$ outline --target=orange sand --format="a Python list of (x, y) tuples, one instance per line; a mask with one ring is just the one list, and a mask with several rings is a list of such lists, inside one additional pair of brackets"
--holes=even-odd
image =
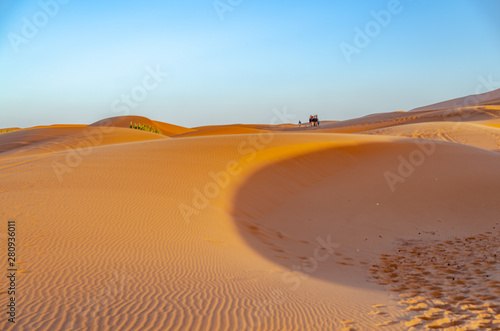
[[(3, 310), (0, 330), (416, 330), (427, 329), (465, 330), (481, 328), (500, 329), (500, 222), (500, 179), (499, 128), (500, 108), (493, 105), (465, 109), (384, 113), (342, 122), (323, 122), (321, 128), (300, 128), (295, 125), (240, 125), (185, 128), (134, 116), (107, 119), (88, 126), (49, 126), (0, 134), (0, 200), (3, 222), (17, 221), (18, 315), (14, 329)], [(159, 126), (165, 136), (127, 128), (130, 121)], [(7, 305), (7, 278), (0, 279), (0, 306)], [(0, 247), (6, 247), (7, 235), (0, 234)], [(7, 265), (6, 254), (1, 254), (1, 264)]]

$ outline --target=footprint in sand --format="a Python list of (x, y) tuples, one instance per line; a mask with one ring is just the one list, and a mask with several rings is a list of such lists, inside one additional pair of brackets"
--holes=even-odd
[(422, 320), (416, 318), (410, 321), (405, 322), (405, 326), (408, 328), (416, 327), (421, 325), (423, 324)]
[(387, 315), (387, 313), (382, 311), (372, 311), (367, 314), (372, 315), (376, 315), (374, 316), (379, 315)]
[(386, 321), (381, 323), (375, 324), (379, 327), (383, 327), (392, 325), (400, 323), (398, 322), (400, 321), (391, 320), (390, 321)]
[(350, 263), (342, 262), (338, 262), (336, 263), (341, 265), (348, 266), (354, 266), (354, 264)]
[(376, 309), (381, 308), (387, 307), (385, 305), (381, 304), (377, 304), (370, 306), (373, 308), (378, 308)]
[(357, 323), (351, 320), (345, 320), (341, 322), (345, 325), (351, 325)]
[(258, 226), (250, 225), (248, 227), (249, 230), (257, 232), (259, 231), (259, 227)]
[[(382, 254), (377, 264), (372, 265), (369, 271), (376, 282), (391, 291), (400, 292), (400, 304), (409, 316), (404, 324), (407, 329), (436, 329), (471, 330), (483, 328), (500, 331), (500, 279), (495, 279), (500, 273), (500, 234), (487, 233), (440, 242), (407, 241), (393, 254)], [(380, 326), (388, 325), (381, 322)]]
[(341, 329), (344, 331), (356, 331), (356, 328), (352, 325), (356, 324), (356, 322), (351, 320), (345, 320), (341, 323), (345, 326)]

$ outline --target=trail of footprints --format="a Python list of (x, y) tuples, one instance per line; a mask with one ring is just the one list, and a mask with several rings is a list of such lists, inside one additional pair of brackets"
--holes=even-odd
[[(311, 242), (291, 237), (285, 233), (266, 227), (245, 221), (240, 221), (242, 225), (246, 228), (247, 232), (251, 234), (262, 243), (267, 246), (270, 250), (274, 252), (273, 256), (286, 262), (301, 265), (305, 267), (310, 267), (310, 261), (313, 257), (314, 249), (318, 248), (326, 252), (326, 248), (322, 247), (316, 242)], [(331, 257), (335, 258), (337, 264), (350, 267), (355, 266), (357, 262), (352, 257), (346, 256), (338, 251), (336, 249), (331, 255)], [(289, 248), (298, 245), (305, 245), (309, 251), (305, 256), (292, 254)], [(363, 265), (367, 265), (370, 263), (365, 261), (360, 261), (359, 264)]]
[[(485, 232), (474, 236), (445, 241), (436, 241), (430, 244), (420, 240), (402, 241), (396, 254), (382, 254), (378, 263), (369, 269), (372, 279), (400, 297), (399, 303), (410, 317), (404, 321), (388, 319), (389, 315), (382, 310), (382, 306), (374, 305), (375, 310), (369, 314), (382, 321), (375, 325), (381, 328), (397, 325), (409, 331), (438, 329), (451, 331), (480, 330), (500, 330), (500, 233)], [(283, 246), (276, 242), (275, 238), (285, 241), (295, 241), (284, 233), (246, 222), (247, 230), (275, 252), (275, 257), (286, 260), (297, 258), (299, 264), (306, 265), (308, 257), (296, 256), (292, 257)], [(346, 266), (354, 266), (355, 260), (335, 251), (334, 256), (341, 259), (335, 263)], [(355, 321), (345, 320), (343, 330), (358, 330)], [(310, 245), (315, 243), (300, 240), (301, 244)], [(366, 261), (357, 261), (362, 265), (367, 265)]]
[(371, 277), (379, 284), (398, 294), (400, 298), (399, 304), (408, 312), (410, 319), (403, 322), (407, 330), (425, 330), (429, 329), (450, 330), (500, 330), (500, 234), (488, 232), (465, 238), (456, 238), (452, 240), (427, 244), (422, 241), (406, 241), (402, 242), (397, 253), (392, 255), (382, 254), (378, 263), (370, 268)]

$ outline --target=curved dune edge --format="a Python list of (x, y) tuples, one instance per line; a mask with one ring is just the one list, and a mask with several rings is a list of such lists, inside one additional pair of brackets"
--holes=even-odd
[[(364, 144), (376, 146), (377, 141), (353, 140), (304, 144), (266, 149), (256, 154), (244, 174), (236, 179), (227, 194), (225, 207), (232, 214), (243, 238), (258, 252), (275, 263), (296, 271), (297, 278), (287, 278), (288, 283), (299, 279), (300, 275), (318, 277), (334, 283), (340, 282), (352, 287), (370, 288), (373, 281), (381, 285), (392, 284), (386, 288), (400, 298), (398, 305), (404, 315), (391, 319), (382, 305), (375, 305), (370, 314), (379, 318), (379, 322), (371, 325), (350, 320), (345, 323), (346, 328), (363, 329), (394, 325), (400, 329), (427, 325), (431, 328), (478, 327), (493, 326), (495, 315), (500, 313), (500, 306), (494, 303), (499, 296), (500, 283), (493, 279), (485, 287), (481, 279), (487, 272), (490, 276), (499, 274), (500, 266), (494, 255), (500, 248), (500, 243), (490, 230), (498, 226), (500, 211), (497, 206), (491, 214), (481, 216), (483, 224), (471, 224), (470, 220), (478, 215), (473, 206), (485, 203), (490, 207), (499, 201), (494, 196), (494, 185), (487, 192), (479, 189), (471, 208), (449, 213), (437, 213), (439, 205), (423, 216), (440, 218), (418, 222), (419, 215), (414, 220), (404, 220), (406, 207), (397, 210), (397, 203), (390, 205), (390, 198), (379, 196), (373, 201), (371, 214), (378, 222), (389, 215), (376, 215), (380, 205), (388, 205), (386, 212), (399, 214), (378, 230), (365, 221), (350, 220), (358, 224), (353, 228), (341, 223), (332, 228), (337, 230), (342, 227), (343, 234), (336, 234), (330, 259), (319, 261), (313, 253), (319, 245), (313, 239), (322, 235), (324, 240), (332, 227), (323, 222), (312, 236), (307, 226), (314, 227), (310, 219), (292, 229), (299, 213), (307, 210), (307, 205), (296, 207), (301, 203), (294, 196), (306, 197), (330, 194), (326, 185), (316, 185), (300, 179), (301, 172), (314, 182), (312, 173), (306, 173), (310, 165), (301, 164), (316, 156), (316, 161), (329, 157), (327, 152), (340, 148), (345, 155), (351, 146), (355, 149)], [(419, 265), (427, 263), (427, 255), (416, 255), (417, 248), (409, 249), (408, 245), (432, 243), (428, 246), (439, 251), (453, 243), (450, 239), (461, 241), (460, 236), (467, 245), (484, 245), (474, 257), (457, 252), (449, 259), (472, 269), (457, 272), (439, 263), (432, 262), (438, 272), (418, 278)], [(477, 186), (484, 188), (489, 180), (494, 179), (496, 185), (500, 185), (496, 170), (500, 163), (498, 156), (464, 147), (437, 143), (448, 157), (465, 153), (469, 157), (476, 156), (484, 160), (494, 160), (496, 164), (488, 166), (487, 174)], [(447, 283), (450, 271), (461, 274), (465, 280), (471, 283), (461, 292), (470, 294), (463, 297), (456, 295), (458, 282)], [(426, 172), (438, 176), (440, 181), (445, 182), (443, 193), (448, 189), (457, 190), (449, 183), (456, 178), (446, 178), (446, 170), (436, 174), (437, 167), (431, 167)], [(302, 213), (302, 217), (317, 220), (314, 214), (334, 214), (338, 209), (312, 207), (309, 212)], [(394, 156), (405, 152), (410, 153), (415, 150), (415, 143), (381, 141), (382, 144), (403, 145)], [(477, 262), (481, 255), (491, 256), (481, 274), (475, 271)], [(325, 180), (340, 168), (328, 174), (328, 166), (314, 169), (325, 172), (316, 178), (316, 183)], [(406, 271), (399, 273), (396, 269), (403, 259), (408, 260)], [(260, 193), (262, 197), (254, 199), (254, 206), (248, 209), (249, 198)], [(286, 220), (285, 224), (266, 222), (280, 217)], [(412, 283), (418, 280), (424, 288), (416, 291)], [(475, 308), (480, 299), (489, 299), (482, 306)], [(274, 183), (280, 184), (275, 191), (267, 192)], [(384, 158), (381, 148), (376, 148), (378, 157)], [(399, 241), (404, 241), (408, 253), (401, 248)], [(456, 208), (460, 201), (447, 200)], [(373, 242), (378, 240), (374, 247), (366, 244), (366, 240)], [(355, 232), (363, 232), (364, 243)], [(368, 283), (365, 277), (371, 273), (373, 278)], [(238, 164), (249, 164), (243, 157)], [(353, 166), (352, 160), (343, 165), (347, 167)], [(293, 167), (293, 172), (287, 173), (286, 167)], [(412, 224), (419, 224), (418, 230), (413, 230)], [(279, 166), (279, 162), (288, 163), (284, 168)], [(443, 160), (439, 160), (438, 167), (444, 166)], [(324, 189), (319, 193), (314, 194), (315, 189)], [(450, 160), (449, 167), (457, 162)], [(412, 273), (415, 279), (407, 280)], [(469, 163), (465, 168), (474, 169)], [(431, 194), (429, 200), (437, 199)], [(296, 183), (285, 183), (296, 179)], [(273, 179), (281, 174), (283, 178)], [(261, 184), (261, 190), (254, 191)], [(478, 235), (476, 231), (486, 232)], [(252, 191), (245, 195), (243, 191)], [(430, 248), (421, 248), (432, 252)]]
[[(220, 206), (231, 213), (234, 203), (234, 198), (238, 192), (255, 173), (275, 163), (292, 158), (330, 149), (336, 147), (359, 144), (361, 142), (366, 142), (370, 140), (363, 137), (350, 135), (353, 141), (347, 141), (340, 139), (337, 141), (330, 139), (326, 141), (323, 139), (317, 142), (309, 142), (293, 143), (289, 145), (274, 147), (269, 147), (258, 150), (254, 150), (246, 155), (235, 161), (244, 170), (243, 175), (239, 175), (232, 178), (231, 185), (226, 189), (223, 197), (217, 201)], [(375, 141), (390, 141), (394, 139), (383, 137), (376, 137)], [(321, 136), (331, 138), (335, 135), (323, 135)], [(277, 133), (269, 133), (270, 138)], [(344, 137), (348, 137), (346, 134)]]
[[(406, 320), (405, 314), (398, 309), (388, 298), (386, 294), (378, 292), (380, 288), (374, 285), (374, 281), (367, 282), (368, 276), (368, 259), (361, 261), (357, 269), (337, 271), (344, 279), (353, 281), (338, 282), (325, 278), (317, 278), (316, 273), (325, 271), (317, 268), (318, 263), (322, 264), (325, 258), (331, 264), (335, 263), (335, 267), (354, 267), (352, 258), (337, 251), (339, 244), (330, 242), (330, 236), (326, 234), (307, 240), (294, 240), (288, 236), (286, 228), (274, 229), (264, 226), (246, 218), (252, 211), (235, 208), (238, 192), (245, 190), (248, 183), (254, 181), (255, 175), (282, 162), (297, 159), (301, 161), (317, 154), (327, 153), (333, 149), (343, 149), (355, 146), (397, 143), (401, 142), (399, 138), (372, 136), (319, 134), (311, 139), (296, 139), (289, 143), (282, 145), (265, 147), (228, 163), (242, 168), (240, 173), (231, 178), (230, 184), (213, 203), (228, 214), (236, 227), (234, 235), (244, 241), (248, 248), (281, 268), (280, 284), (275, 285), (275, 297), (270, 301), (277, 305), (302, 295), (304, 290), (310, 294), (314, 293), (316, 303), (325, 302), (330, 306), (343, 308), (333, 308), (338, 312), (328, 325), (322, 325), (321, 328), (335, 330), (366, 330), (383, 326), (387, 330), (400, 330), (401, 326)], [(279, 263), (286, 253), (280, 246), (279, 240), (295, 241), (291, 244), (302, 246), (297, 253), (297, 265)], [(266, 195), (263, 199), (273, 206), (282, 203), (282, 197), (290, 193), (289, 188), (278, 185), (278, 191), (269, 195), (281, 197), (276, 199)], [(256, 248), (254, 235), (260, 236), (258, 244), (263, 244), (275, 254), (275, 259), (271, 259)], [(316, 328), (311, 320), (303, 324), (293, 324), (292, 329)], [(262, 137), (283, 137), (291, 134), (266, 133), (258, 135)], [(260, 324), (258, 329), (270, 330)], [(257, 215), (261, 215), (262, 211), (253, 210)], [(264, 187), (274, 183), (265, 181)], [(245, 205), (249, 201), (243, 198)], [(245, 233), (250, 232), (250, 239)], [(305, 267), (301, 270), (295, 267)]]
[[(361, 326), (373, 324), (373, 316), (369, 315), (371, 304), (387, 304), (388, 300), (382, 289), (358, 290), (312, 278), (302, 280), (299, 287), (290, 291), (292, 284), (282, 282), (288, 270), (273, 263), (258, 254), (242, 240), (230, 216), (212, 201), (187, 222), (179, 212), (179, 205), (192, 203), (194, 188), (203, 190), (203, 186), (213, 180), (207, 172), (225, 169), (228, 161), (241, 159), (238, 146), (259, 139), (257, 135), (239, 135), (181, 139), (170, 139), (104, 146), (95, 150), (59, 182), (51, 167), (53, 160), (43, 159), (3, 169), (1, 207), (6, 211), (5, 218), (18, 220), (19, 232), (23, 234), (22, 284), (23, 304), (17, 327), (41, 330), (83, 329), (88, 330), (164, 330), (177, 329), (202, 330), (208, 328), (220, 330), (253, 329), (269, 330), (340, 329), (348, 319)], [(331, 141), (331, 135), (306, 136), (277, 133), (267, 147), (272, 147)]]
[[(194, 139), (166, 139), (103, 146), (95, 149), (60, 182), (51, 169), (54, 160), (44, 159), (3, 169), (1, 206), (6, 218), (16, 219), (23, 238), (22, 282), (23, 312), (18, 327), (42, 330), (84, 329), (89, 330), (116, 329), (120, 330), (205, 329), (229, 330), (242, 329), (278, 330), (331, 329), (371, 330), (383, 325), (385, 330), (398, 330), (412, 317), (381, 287), (374, 282), (367, 282), (369, 265), (350, 266), (360, 259), (350, 254), (366, 254), (363, 247), (356, 253), (342, 251), (357, 243), (354, 233), (350, 244), (341, 242), (329, 259), (319, 262), (318, 274), (305, 274), (300, 278), (258, 250), (257, 243), (269, 251), (265, 243), (247, 241), (233, 214), (234, 205), (241, 204), (240, 187), (250, 190), (251, 184), (278, 189), (260, 193), (259, 200), (243, 200), (248, 215), (236, 216), (263, 219), (261, 203), (285, 195), (286, 201), (277, 207), (276, 215), (288, 215), (286, 220), (313, 213), (307, 207), (301, 208), (305, 197), (295, 194), (297, 201), (288, 195), (296, 190), (319, 200), (332, 187), (353, 186), (352, 190), (340, 191), (343, 199), (361, 192), (353, 183), (368, 183), (372, 175), (383, 178), (382, 168), (397, 171), (399, 154), (406, 156), (418, 147), (413, 140), (383, 136), (315, 134), (309, 135), (286, 133), (202, 137)], [(498, 166), (496, 153), (440, 142), (442, 150), (416, 169), (414, 176), (397, 185), (399, 199), (407, 202), (400, 209), (414, 213), (421, 209), (422, 191), (409, 198), (412, 188), (429, 184), (420, 175), (428, 164), (441, 164), (453, 154), (463, 154), (465, 165), (450, 170), (452, 174), (481, 166), (477, 183), (462, 177), (452, 179), (439, 172), (439, 179), (448, 190), (440, 198), (455, 194), (459, 205), (470, 199), (456, 194), (458, 183), (470, 188), (470, 195), (479, 198), (489, 190), (498, 188), (497, 175), (484, 182)], [(338, 166), (365, 171), (330, 178), (332, 164), (340, 155), (350, 155), (352, 163), (340, 162)], [(219, 173), (241, 160), (242, 171), (213, 191)], [(465, 213), (452, 235), (468, 234), (470, 225), (479, 231), (490, 225), (470, 224), (470, 214)], [(312, 226), (294, 228), (288, 226), (280, 236), (285, 238), (315, 232)], [(368, 189), (359, 200), (370, 202), (371, 208), (388, 208), (388, 200), (368, 200), (374, 193)], [(313, 257), (318, 245), (312, 242), (316, 237), (312, 236), (311, 243), (298, 247), (302, 257)], [(184, 203), (199, 210), (191, 219), (184, 220), (178, 209)], [(420, 226), (424, 231), (448, 231), (433, 218)], [(296, 172), (304, 167), (325, 172), (312, 180)], [(386, 232), (393, 235), (415, 230), (399, 222)], [(489, 198), (480, 200), (486, 210), (495, 210), (497, 195), (491, 194)], [(207, 190), (214, 195), (207, 205), (194, 193)], [(330, 215), (329, 205), (322, 203), (315, 213)], [(393, 216), (413, 223), (419, 219), (418, 214), (412, 220), (406, 213)], [(478, 208), (475, 219), (488, 219), (491, 215)], [(358, 270), (366, 270), (366, 278), (360, 283)], [(328, 278), (329, 272), (340, 270), (334, 281)], [(282, 177), (284, 186), (272, 185)], [(389, 235), (382, 233), (389, 250)], [(361, 206), (367, 214), (374, 214), (368, 207)], [(351, 282), (340, 282), (348, 276), (354, 277)], [(435, 239), (436, 235), (425, 233), (425, 238)], [(266, 221), (280, 219), (271, 214)], [(278, 172), (268, 176), (270, 167)], [(343, 150), (339, 153), (332, 156), (331, 150)], [(335, 208), (337, 214), (347, 209)], [(358, 162), (365, 157), (371, 162)], [(63, 157), (64, 151), (53, 155)]]

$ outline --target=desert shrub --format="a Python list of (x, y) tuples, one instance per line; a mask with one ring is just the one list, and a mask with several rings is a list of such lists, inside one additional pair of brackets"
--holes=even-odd
[(136, 129), (154, 133), (159, 134), (163, 134), (161, 130), (157, 127), (145, 124), (137, 123), (130, 122), (130, 126), (128, 126), (132, 129)]

